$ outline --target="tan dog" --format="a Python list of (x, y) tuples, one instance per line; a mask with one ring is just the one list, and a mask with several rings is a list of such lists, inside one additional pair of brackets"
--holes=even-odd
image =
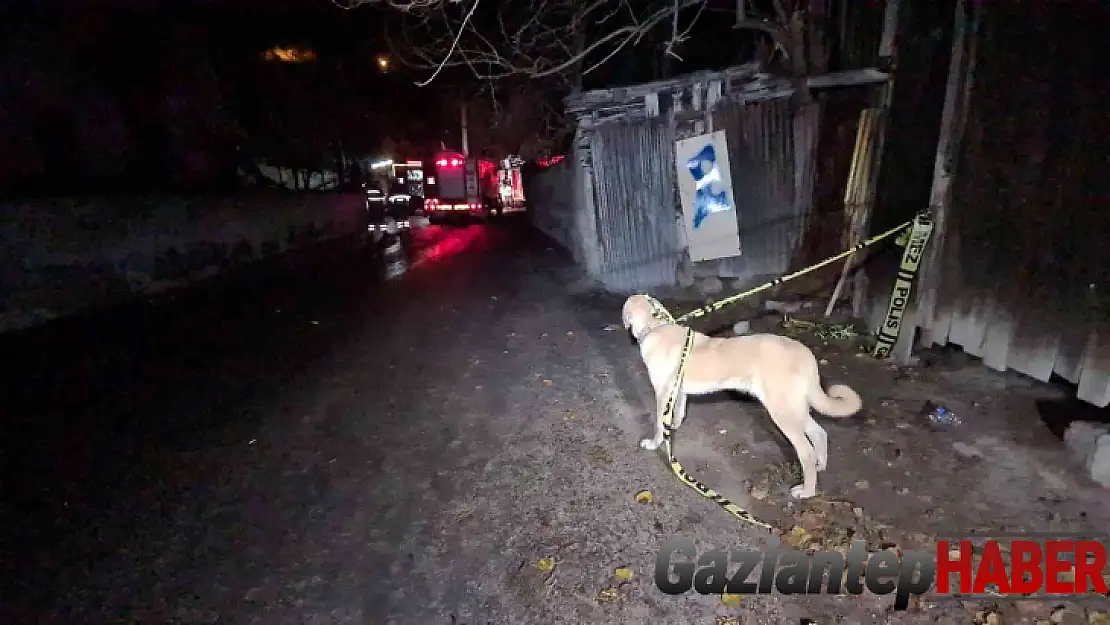
[[(803, 470), (803, 483), (789, 489), (794, 498), (808, 498), (816, 495), (816, 474), (826, 468), (828, 456), (828, 433), (810, 416), (810, 407), (827, 416), (844, 417), (854, 415), (862, 408), (862, 400), (849, 386), (831, 385), (827, 392), (822, 389), (817, 361), (810, 349), (798, 341), (778, 335), (762, 334), (716, 339), (697, 332), (686, 366), (675, 410), (673, 427), (677, 429), (684, 420), (688, 395), (702, 395), (724, 390), (738, 391), (756, 397), (768, 411), (771, 417), (796, 450)], [(662, 412), (676, 374), (685, 335), (685, 327), (666, 322), (657, 316), (650, 298), (635, 294), (627, 300), (622, 311), (623, 323), (637, 341), (657, 399), (655, 431), (654, 438), (641, 440), (640, 447), (649, 450), (657, 450), (664, 439)]]

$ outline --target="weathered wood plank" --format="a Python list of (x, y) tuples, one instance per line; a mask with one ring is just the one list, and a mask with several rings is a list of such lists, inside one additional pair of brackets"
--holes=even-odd
[(982, 297), (976, 299), (976, 306), (973, 313), (973, 322), (969, 329), (971, 330), (967, 343), (963, 347), (965, 352), (980, 358), (983, 356), (987, 330), (990, 322), (993, 318), (996, 304), (993, 293), (988, 292)]
[(996, 304), (991, 309), (991, 316), (987, 321), (982, 348), (983, 364), (997, 371), (1006, 371), (1014, 333), (1018, 323), (1017, 317), (1004, 302), (996, 300)]
[(1082, 374), (1084, 351), (1089, 340), (1090, 330), (1084, 327), (1072, 325), (1063, 327), (1060, 337), (1053, 372), (1072, 383), (1078, 383)]
[(920, 337), (920, 346), (926, 348), (933, 345), (930, 329), (934, 319), (935, 315), (937, 293), (935, 289), (931, 289), (921, 294), (919, 299), (920, 321), (921, 336)]
[(960, 233), (954, 229), (944, 233), (934, 245), (940, 245), (944, 248), (937, 265), (937, 280), (925, 287), (935, 292), (931, 318), (925, 325), (923, 332), (923, 341), (928, 345), (944, 346), (948, 344), (954, 320), (954, 315), (959, 307), (959, 299), (953, 298), (952, 293), (959, 293), (955, 287), (961, 283), (962, 274), (959, 262), (960, 254)]
[(867, 321), (869, 330), (873, 333), (877, 334), (884, 320), (890, 296), (889, 291), (879, 288), (877, 284), (870, 285), (867, 307), (868, 315)]
[(1110, 333), (1093, 329), (1090, 334), (1084, 352), (1081, 375), (1078, 384), (1077, 395), (1078, 399), (1088, 402), (1098, 407), (1107, 407), (1110, 403)]
[(969, 107), (963, 96), (971, 84), (966, 63), (966, 47), (968, 43), (969, 20), (964, 0), (958, 0), (953, 15), (952, 41), (942, 114), (938, 135), (938, 142), (934, 160), (933, 176), (929, 200), (929, 208), (934, 220), (934, 230), (931, 243), (925, 251), (917, 280), (919, 290), (914, 300), (920, 305), (922, 295), (938, 288), (941, 280), (941, 270), (945, 245), (945, 232), (948, 226), (953, 182), (955, 178), (959, 151)]
[(900, 365), (909, 365), (921, 317), (917, 304), (909, 303), (903, 316), (902, 325), (897, 341), (890, 354), (890, 360)]
[[(642, 121), (661, 114), (667, 100), (671, 107), (682, 107), (681, 95), (688, 92), (692, 95), (691, 105), (695, 110), (725, 102), (748, 103), (789, 97), (794, 94), (794, 87), (786, 77), (760, 73), (755, 62), (717, 72), (709, 71), (697, 72), (669, 79), (621, 87), (593, 90), (568, 96), (564, 101), (566, 114), (576, 117), (581, 127), (590, 128), (610, 123)], [(871, 68), (831, 73), (807, 78), (806, 88), (814, 89), (879, 84), (890, 80), (890, 74)], [(703, 94), (707, 87), (710, 91)]]
[[(872, 210), (884, 143), (886, 118), (885, 108), (867, 108), (861, 111), (857, 128), (857, 138), (845, 190), (844, 203), (846, 211), (846, 222), (841, 244), (845, 247), (853, 247), (866, 237)], [(841, 274), (826, 308), (825, 317), (829, 317), (853, 268), (861, 264), (866, 256), (866, 250), (844, 259)], [(852, 304), (854, 311), (860, 308), (858, 297)]]
[(788, 79), (759, 73), (759, 64), (754, 62), (717, 71), (706, 71), (696, 72), (672, 78), (626, 86), (592, 90), (573, 94), (564, 99), (567, 112), (592, 109), (602, 106), (639, 101), (649, 94), (668, 93), (678, 91), (697, 83), (719, 80), (724, 83), (726, 91), (738, 91), (765, 88), (772, 84), (789, 84)]
[[(899, 8), (900, 4), (900, 0), (887, 0), (884, 10), (884, 15), (882, 32), (879, 49), (879, 57), (883, 59), (888, 59), (894, 56), (895, 50)], [(845, 7), (848, 3), (844, 3)]]
[(972, 295), (967, 303), (961, 302), (961, 306), (954, 310), (949, 342), (961, 346), (965, 352), (980, 357), (982, 353), (981, 347), (985, 333), (985, 325), (989, 302), (981, 295)]
[(806, 86), (811, 89), (815, 89), (880, 84), (890, 80), (891, 74), (872, 68), (841, 71), (807, 78)]
[(1060, 340), (1060, 324), (1047, 312), (1039, 306), (1022, 306), (1019, 319), (1013, 333), (1014, 338), (1008, 358), (1008, 366), (1012, 369), (1041, 381), (1048, 381), (1051, 376)]
[(1018, 326), (1017, 335), (1021, 340), (1018, 349), (1012, 351), (1010, 358), (1010, 366), (1017, 371), (1043, 382), (1047, 382), (1051, 377), (1058, 350), (1060, 339), (1059, 333), (1037, 333), (1035, 329)]
[(923, 329), (922, 336), (923, 345), (927, 346), (934, 345), (944, 347), (948, 342), (953, 316), (951, 305), (940, 300), (940, 293), (933, 292), (932, 315), (928, 322)]

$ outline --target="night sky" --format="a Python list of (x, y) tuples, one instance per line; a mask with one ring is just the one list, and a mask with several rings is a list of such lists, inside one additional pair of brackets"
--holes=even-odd
[[(317, 153), (336, 141), (353, 153), (373, 152), (387, 135), (430, 141), (444, 133), (438, 108), (400, 67), (384, 74), (376, 67), (376, 56), (385, 51), (382, 14), (369, 8), (346, 12), (323, 0), (274, 3), (257, 1), (132, 2), (31, 2), (7, 4), (0, 13), (0, 72), (0, 144), (6, 157), (0, 160), (0, 184), (9, 193), (174, 186), (207, 187), (234, 176), (233, 162), (243, 154), (298, 164), (318, 160)], [(318, 55), (315, 63), (265, 63), (260, 55), (273, 45), (312, 48)]]
[[(474, 98), (483, 85), (464, 70), (447, 71), (424, 89), (412, 84), (429, 72), (410, 70), (395, 62), (388, 73), (380, 71), (375, 59), (390, 50), (385, 37), (387, 22), (396, 27), (398, 14), (370, 7), (346, 11), (325, 0), (115, 0), (20, 1), (0, 7), (0, 154), (0, 191), (5, 195), (141, 191), (149, 189), (210, 190), (236, 186), (236, 164), (250, 158), (293, 167), (312, 167), (335, 156), (337, 149), (350, 156), (375, 155), (385, 144), (408, 141), (410, 152), (436, 149), (440, 141), (459, 147), (458, 99), (465, 93)], [(704, 13), (694, 36), (679, 50), (684, 60), (660, 64), (660, 49), (669, 32), (654, 33), (634, 48), (630, 46), (584, 83), (586, 88), (639, 82), (686, 71), (725, 66), (748, 59), (747, 37), (731, 29), (726, 2)], [(262, 52), (275, 46), (315, 50), (315, 63), (264, 62)]]

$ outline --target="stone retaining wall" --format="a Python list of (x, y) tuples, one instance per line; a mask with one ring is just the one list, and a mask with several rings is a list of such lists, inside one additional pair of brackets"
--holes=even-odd
[(235, 196), (206, 198), (144, 197), (79, 199), (59, 198), (0, 204), (0, 332), (30, 326), (95, 305), (101, 305), (139, 293), (154, 293), (193, 282), (266, 257), (310, 244), (362, 234), (366, 228), (364, 200), (360, 193), (285, 193), (277, 191), (256, 191)]

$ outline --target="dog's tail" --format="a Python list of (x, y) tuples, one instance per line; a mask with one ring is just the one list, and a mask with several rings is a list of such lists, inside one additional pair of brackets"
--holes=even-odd
[(809, 393), (808, 400), (813, 409), (822, 414), (831, 417), (848, 417), (857, 413), (862, 407), (862, 399), (853, 389), (845, 385), (830, 385), (827, 391), (823, 390), (819, 380), (815, 379)]

